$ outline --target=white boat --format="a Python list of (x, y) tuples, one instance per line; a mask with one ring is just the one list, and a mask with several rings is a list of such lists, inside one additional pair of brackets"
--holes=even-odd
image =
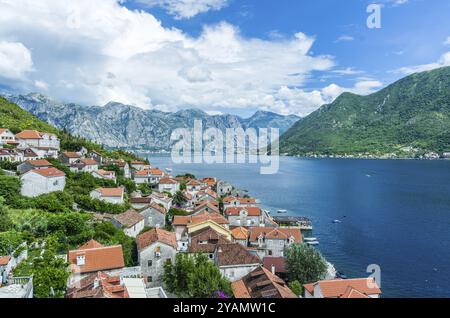
[(164, 169), (168, 172), (172, 172), (172, 170), (173, 169), (169, 168)]
[(309, 238), (304, 238), (304, 240), (308, 242), (311, 241), (317, 241), (317, 238), (313, 237), (307, 237)]
[(284, 214), (288, 212), (287, 210), (281, 210), (283, 209), (279, 210), (278, 209), (277, 213), (282, 214)]
[(317, 241), (307, 241), (306, 244), (312, 246), (320, 245), (319, 244), (319, 242)]
[(342, 223), (342, 221), (335, 219), (337, 220), (333, 220), (333, 223), (337, 224), (338, 223)]

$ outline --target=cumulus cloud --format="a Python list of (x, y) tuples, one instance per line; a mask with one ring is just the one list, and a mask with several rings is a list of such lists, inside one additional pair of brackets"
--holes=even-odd
[(404, 67), (391, 71), (393, 73), (405, 75), (409, 75), (417, 72), (421, 72), (428, 71), (438, 68), (448, 66), (450, 66), (450, 51), (449, 51), (445, 53), (439, 58), (439, 60), (433, 63)]
[(191, 18), (201, 13), (204, 13), (213, 10), (219, 10), (228, 5), (228, 0), (135, 0), (136, 2), (152, 7), (157, 6), (161, 7), (166, 10), (169, 14), (173, 15), (177, 19), (182, 19)]
[(13, 42), (1, 41), (0, 37), (0, 77), (3, 77), (7, 79), (23, 79), (27, 73), (32, 71), (33, 65), (32, 58), (30, 50), (21, 43), (17, 42)]
[[(112, 100), (142, 107), (173, 111), (180, 108), (193, 107), (210, 110), (233, 108), (239, 109), (265, 107), (269, 110), (304, 114), (303, 106), (309, 111), (320, 106), (321, 101), (316, 92), (306, 92), (298, 89), (288, 93), (285, 88), (303, 86), (312, 72), (330, 70), (334, 65), (333, 58), (326, 56), (315, 56), (309, 52), (315, 41), (314, 37), (301, 33), (281, 39), (266, 40), (243, 37), (238, 28), (227, 23), (205, 26), (199, 37), (192, 37), (178, 29), (166, 28), (152, 15), (143, 11), (133, 11), (123, 7), (120, 0), (49, 0), (36, 2), (32, 0), (0, 0), (2, 11), (0, 18), (0, 41), (14, 37), (16, 44), (0, 45), (0, 53), (8, 57), (0, 59), (1, 72), (17, 79), (16, 83), (22, 87), (28, 83), (27, 90), (32, 91), (36, 88), (47, 89), (49, 95), (65, 100), (91, 105), (103, 105)], [(25, 73), (28, 81), (21, 81)], [(29, 51), (29, 47), (33, 53), (33, 62)]]

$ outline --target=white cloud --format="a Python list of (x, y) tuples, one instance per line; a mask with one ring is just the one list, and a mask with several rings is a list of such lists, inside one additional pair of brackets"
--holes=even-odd
[(191, 18), (201, 13), (204, 13), (213, 10), (219, 10), (228, 5), (228, 0), (135, 0), (136, 2), (144, 4), (150, 6), (150, 7), (157, 6), (164, 8), (169, 14), (173, 15), (177, 19), (182, 19)]
[(348, 68), (342, 69), (333, 70), (332, 73), (334, 73), (340, 75), (355, 75), (364, 73), (363, 71), (354, 69), (355, 68), (349, 67)]
[(33, 68), (33, 64), (32, 60), (31, 53), (23, 44), (18, 42), (14, 42), (0, 41), (0, 76), (9, 79), (23, 79), (27, 72), (31, 72)]
[(354, 41), (354, 37), (347, 35), (342, 35), (334, 42), (336, 43), (341, 42), (345, 42)]
[(450, 36), (442, 43), (445, 45), (449, 45), (450, 47)]
[(37, 88), (45, 90), (49, 89), (48, 88), (48, 84), (46, 82), (38, 80), (35, 80), (34, 84)]
[[(34, 66), (26, 81), (16, 81), (17, 86), (33, 91), (37, 85), (48, 89), (48, 94), (57, 98), (89, 105), (101, 105), (113, 100), (146, 108), (154, 108), (169, 111), (187, 107), (195, 107), (207, 110), (257, 108), (262, 105), (269, 110), (298, 113), (304, 113), (321, 105), (316, 93), (294, 91), (291, 95), (283, 93), (282, 87), (303, 86), (312, 72), (328, 70), (334, 66), (333, 58), (326, 56), (314, 56), (309, 52), (316, 39), (301, 32), (285, 39), (269, 40), (242, 37), (238, 28), (226, 23), (206, 27), (198, 37), (192, 37), (177, 29), (164, 27), (152, 14), (141, 11), (132, 11), (120, 5), (119, 0), (49, 0), (36, 2), (32, 0), (0, 0), (2, 11), (0, 18), (0, 40), (13, 37), (22, 43), (22, 54), (12, 54), (13, 57), (21, 56), (26, 63), (7, 63), (20, 66), (20, 70), (9, 67), (9, 72), (17, 72), (15, 78), (20, 78)], [(26, 52), (25, 46), (33, 50), (33, 64)], [(0, 59), (0, 67), (5, 67), (4, 59)], [(302, 110), (303, 102), (306, 110)]]
[(448, 51), (441, 56), (437, 62), (426, 64), (411, 66), (404, 67), (391, 71), (393, 73), (408, 75), (419, 72), (429, 71), (438, 68), (448, 66), (450, 66), (450, 51)]

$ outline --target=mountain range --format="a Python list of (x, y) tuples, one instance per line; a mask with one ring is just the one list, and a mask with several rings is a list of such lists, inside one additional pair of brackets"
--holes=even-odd
[(350, 93), (345, 93), (340, 96), (332, 103), (323, 106), (313, 113), (299, 121), (281, 137), (280, 148), (282, 152), (292, 155), (354, 155), (369, 154), (379, 156), (394, 154), (395, 156), (418, 157), (427, 152), (450, 152), (450, 67), (444, 67), (430, 71), (412, 74), (373, 94), (366, 96), (361, 96)]
[(173, 130), (177, 128), (192, 128), (194, 120), (198, 119), (202, 121), (204, 129), (215, 127), (223, 131), (227, 128), (279, 128), (281, 134), (288, 130), (300, 118), (294, 115), (284, 116), (271, 112), (259, 111), (249, 118), (243, 118), (233, 115), (209, 115), (201, 110), (195, 109), (181, 110), (175, 113), (162, 112), (157, 110), (147, 110), (115, 102), (111, 102), (102, 107), (96, 106), (84, 106), (71, 103), (62, 103), (44, 95), (35, 93), (24, 95), (13, 95), (5, 94), (4, 97), (31, 113), (40, 119), (58, 128), (63, 129), (74, 135), (86, 138), (94, 142), (113, 148), (120, 148), (143, 149), (157, 151), (170, 149), (170, 137)]

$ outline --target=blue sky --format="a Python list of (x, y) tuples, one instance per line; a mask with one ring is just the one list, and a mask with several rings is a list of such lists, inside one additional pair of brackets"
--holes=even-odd
[[(5, 58), (0, 63), (0, 87), (7, 91), (23, 93), (37, 91), (64, 101), (101, 105), (113, 100), (146, 108), (155, 108), (167, 111), (193, 107), (202, 109), (213, 114), (228, 112), (246, 116), (259, 109), (304, 116), (346, 91), (362, 94), (369, 94), (415, 71), (423, 71), (450, 64), (450, 0), (382, 0), (378, 1), (356, 0), (196, 0), (80, 0), (74, 3), (67, 0), (43, 0), (39, 6), (30, 0), (20, 0), (12, 3), (0, 0), (5, 13), (0, 19), (0, 52)], [(370, 3), (381, 3), (381, 29), (369, 29), (365, 23), (369, 15), (365, 10)]]

